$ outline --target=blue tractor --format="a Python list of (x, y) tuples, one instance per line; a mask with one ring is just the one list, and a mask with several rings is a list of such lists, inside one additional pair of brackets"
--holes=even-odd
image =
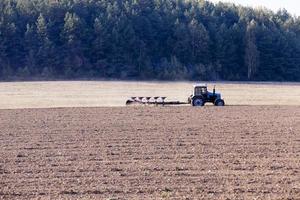
[(198, 85), (194, 85), (193, 93), (188, 99), (188, 103), (189, 103), (193, 106), (204, 106), (206, 102), (207, 103), (212, 103), (216, 106), (225, 106), (225, 103), (223, 99), (222, 100), (221, 95), (220, 93), (216, 93), (215, 88), (214, 86), (213, 92), (209, 92), (207, 89), (207, 85), (203, 85), (199, 84)]

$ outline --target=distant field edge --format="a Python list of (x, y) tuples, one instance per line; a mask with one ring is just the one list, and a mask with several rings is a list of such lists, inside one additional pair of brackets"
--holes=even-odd
[(25, 110), (23, 111), (30, 110), (58, 110), (65, 109), (69, 110), (78, 109), (86, 109), (90, 110), (93, 109), (97, 110), (98, 109), (103, 110), (101, 109), (119, 110), (134, 109), (136, 110), (151, 109), (155, 110), (160, 109), (166, 109), (170, 108), (177, 109), (189, 108), (196, 111), (199, 111), (207, 109), (214, 109), (219, 110), (233, 108), (241, 107), (256, 108), (285, 108), (283, 107), (289, 108), (293, 107), (299, 109), (300, 109), (300, 105), (227, 105), (223, 107), (217, 107), (210, 105), (209, 105), (202, 107), (194, 107), (186, 105), (182, 105), (184, 106), (100, 106), (96, 107), (94, 106), (88, 107), (90, 106), (66, 107), (68, 106), (62, 107), (27, 107), (21, 108), (23, 107), (9, 108), (0, 108), (0, 112), (3, 111), (7, 111), (18, 110), (20, 111)]
[(135, 82), (144, 83), (192, 83), (190, 84), (196, 83), (200, 83), (215, 84), (213, 83), (220, 84), (236, 84), (255, 85), (291, 85), (300, 86), (300, 82), (296, 82), (292, 81), (291, 82), (287, 81), (279, 82), (281, 81), (220, 81), (213, 81), (193, 80), (131, 80), (111, 79), (69, 79), (71, 80), (63, 79), (44, 80), (42, 79), (34, 79), (32, 80), (0, 80), (0, 84), (3, 83), (45, 83), (50, 82), (48, 83), (55, 82), (85, 82), (120, 82), (137, 83)]

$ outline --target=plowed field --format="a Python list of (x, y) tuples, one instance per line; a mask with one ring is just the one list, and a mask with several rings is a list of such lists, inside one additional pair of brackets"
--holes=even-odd
[(229, 106), (222, 108), (209, 106), (204, 108), (181, 107), (134, 107), (112, 108), (68, 108), (0, 110), (0, 199), (300, 199), (300, 106)]

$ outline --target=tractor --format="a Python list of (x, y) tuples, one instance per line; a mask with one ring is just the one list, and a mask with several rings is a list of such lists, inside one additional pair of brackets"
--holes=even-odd
[(215, 88), (215, 86), (214, 85), (213, 92), (209, 92), (207, 89), (207, 85), (203, 85), (197, 84), (199, 85), (194, 85), (193, 92), (193, 93), (188, 99), (188, 103), (192, 105), (193, 106), (204, 106), (206, 102), (207, 103), (212, 103), (216, 106), (225, 106), (225, 103), (223, 99), (221, 99), (221, 95), (220, 93), (216, 93)]
[(132, 97), (126, 101), (126, 105), (133, 105), (137, 104), (150, 105), (163, 105), (161, 106), (168, 105), (180, 105), (189, 104), (193, 106), (204, 106), (206, 102), (207, 103), (212, 103), (216, 106), (224, 106), (225, 104), (224, 100), (222, 99), (221, 98), (221, 94), (215, 92), (215, 88), (214, 86), (213, 92), (208, 92), (207, 87), (207, 85), (201, 85), (197, 84), (199, 85), (194, 85), (193, 94), (189, 97), (187, 102), (175, 101), (166, 101), (164, 100), (168, 97), (158, 97), (160, 96), (152, 97)]

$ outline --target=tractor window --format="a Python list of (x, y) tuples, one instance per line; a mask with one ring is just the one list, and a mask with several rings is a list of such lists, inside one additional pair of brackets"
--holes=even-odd
[(207, 88), (205, 87), (196, 87), (195, 89), (195, 93), (196, 97), (198, 95), (206, 94), (207, 92)]

